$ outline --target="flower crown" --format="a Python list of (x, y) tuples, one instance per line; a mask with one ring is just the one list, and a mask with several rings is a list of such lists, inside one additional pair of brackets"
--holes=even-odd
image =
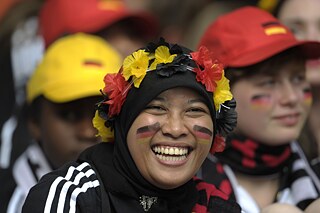
[[(213, 93), (213, 99), (217, 115), (217, 132), (219, 136), (224, 136), (234, 128), (236, 121), (236, 115), (234, 110), (235, 106), (235, 102), (230, 91), (229, 81), (224, 75), (223, 65), (216, 60), (212, 59), (207, 48), (203, 46), (199, 48), (199, 51), (188, 54), (184, 53), (179, 45), (175, 45), (171, 46), (161, 38), (158, 44), (151, 43), (144, 49), (138, 50), (124, 59), (123, 65), (118, 73), (108, 74), (104, 77), (105, 86), (101, 92), (105, 97), (103, 101), (97, 104), (97, 108), (95, 116), (93, 120), (93, 124), (102, 140), (108, 142), (113, 141), (113, 120), (120, 112), (129, 90), (133, 87), (139, 88), (140, 85), (147, 73), (151, 71), (156, 71), (158, 75), (169, 77), (178, 72), (182, 72), (191, 71), (196, 73), (196, 80), (205, 86), (206, 90)], [(216, 151), (225, 148), (221, 146), (222, 142), (215, 143), (213, 147)], [(221, 138), (216, 136), (217, 140), (221, 142)]]
[(258, 7), (271, 13), (273, 13), (275, 9), (279, 3), (279, 0), (259, 0), (257, 3), (257, 5)]

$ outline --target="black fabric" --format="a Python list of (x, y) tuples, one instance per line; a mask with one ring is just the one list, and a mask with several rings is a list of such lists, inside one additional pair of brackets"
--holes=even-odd
[(210, 200), (210, 205), (208, 206), (208, 210), (209, 212), (224, 213), (237, 212), (241, 212), (241, 208), (240, 207), (237, 203), (228, 201), (226, 206), (226, 201), (219, 197), (211, 197)]
[(291, 154), (291, 150), (289, 141), (287, 144), (278, 146), (271, 146), (265, 145), (247, 137), (233, 133), (228, 136), (226, 142), (226, 147), (224, 152), (216, 154), (217, 158), (223, 163), (228, 165), (235, 171), (246, 174), (250, 175), (259, 176), (272, 175), (281, 172), (283, 168), (292, 163), (293, 159), (294, 158), (290, 158)]
[[(258, 142), (250, 139), (243, 136), (232, 134), (228, 141), (228, 147), (225, 152), (210, 157), (205, 160), (198, 175), (200, 177), (207, 182), (215, 185), (232, 199), (237, 199), (233, 186), (223, 166), (226, 165), (234, 172), (236, 171), (243, 174), (251, 176), (263, 176), (265, 177), (277, 175), (279, 178), (279, 186), (277, 195), (281, 195), (284, 190), (289, 189), (292, 202), (298, 207), (303, 210), (312, 202), (316, 199), (320, 197), (319, 188), (319, 179), (311, 168), (301, 150), (296, 142), (292, 142), (287, 145), (269, 147), (261, 144)], [(267, 164), (263, 163), (262, 156), (266, 155), (271, 156), (276, 156)], [(248, 167), (247, 163), (243, 163), (243, 158), (247, 158), (256, 163), (254, 167)], [(280, 197), (275, 195), (274, 202), (277, 202)], [(237, 141), (237, 145), (231, 145), (232, 141)], [(299, 195), (299, 191), (304, 191), (303, 196)], [(245, 154), (243, 150), (247, 150)]]
[[(112, 161), (113, 155), (113, 143), (103, 143), (92, 147), (82, 153), (79, 159), (79, 163), (84, 162), (89, 162), (96, 170), (101, 183), (101, 190), (102, 212), (144, 212), (139, 202), (139, 195), (128, 181), (118, 173), (117, 169), (113, 165)], [(174, 190), (168, 190), (154, 189), (157, 191), (150, 191), (150, 189), (144, 189), (145, 195), (149, 195), (153, 196), (161, 194), (166, 197), (159, 197), (158, 201), (152, 206), (148, 212), (171, 212), (177, 213), (192, 212), (192, 210), (196, 212), (210, 212), (214, 213), (224, 209), (222, 212), (241, 212), (241, 209), (237, 203), (212, 185), (206, 183), (199, 179), (195, 180), (191, 180), (185, 185)]]
[[(69, 212), (71, 200), (76, 203), (75, 208), (75, 212), (97, 213), (97, 212), (110, 213), (125, 213), (129, 212), (140, 213), (144, 212), (140, 206), (136, 198), (131, 197), (131, 185), (122, 179), (113, 179), (120, 177), (112, 173), (116, 170), (112, 165), (112, 144), (102, 143), (90, 148), (83, 152), (78, 161), (69, 163), (58, 169), (53, 171), (42, 177), (38, 184), (31, 188), (22, 210), (23, 213), (39, 213), (44, 212), (45, 206), (49, 205), (48, 212), (57, 212), (58, 204), (64, 204), (64, 208), (62, 212)], [(164, 199), (160, 199), (157, 205), (151, 208), (148, 212), (177, 212), (188, 213), (192, 212), (199, 213), (218, 213), (217, 209), (227, 209), (229, 213), (239, 213), (241, 212), (238, 204), (232, 200), (228, 198), (226, 194), (219, 190), (213, 185), (206, 183), (199, 179), (193, 179), (193, 183), (199, 194), (198, 199), (192, 210), (188, 208), (183, 208), (169, 209), (168, 202)], [(81, 190), (77, 197), (70, 198), (71, 193), (79, 192)], [(64, 187), (71, 186), (68, 190)], [(184, 204), (188, 205), (188, 199)], [(125, 184), (118, 188), (120, 184)], [(95, 164), (97, 161), (102, 163)], [(109, 192), (107, 189), (113, 189)]]
[(139, 198), (141, 195), (154, 196), (158, 197), (158, 201), (151, 208), (148, 212), (190, 212), (195, 205), (198, 198), (195, 183), (191, 180), (183, 186), (173, 190), (163, 190), (155, 187), (148, 183), (147, 181), (143, 180), (144, 185), (140, 185), (136, 182), (131, 182), (119, 172), (117, 168), (113, 163), (114, 156), (113, 151), (113, 143), (103, 143), (98, 146), (94, 146), (85, 152), (80, 156), (80, 161), (84, 162), (90, 160), (91, 162), (97, 170), (110, 199), (110, 204), (115, 211), (116, 212), (126, 212), (129, 208), (133, 212), (142, 212), (142, 207), (139, 202)]
[(312, 160), (311, 161), (310, 163), (314, 171), (319, 178), (320, 180), (320, 156)]

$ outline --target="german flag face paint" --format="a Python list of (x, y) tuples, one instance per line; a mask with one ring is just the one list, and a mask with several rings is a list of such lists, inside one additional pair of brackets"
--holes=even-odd
[(193, 129), (195, 134), (198, 139), (198, 142), (201, 144), (210, 144), (212, 141), (213, 132), (210, 130), (208, 128), (196, 125), (194, 125)]
[(313, 99), (312, 95), (311, 90), (310, 88), (307, 88), (303, 90), (303, 97), (305, 104), (309, 105), (309, 107), (312, 103)]
[(252, 96), (251, 101), (251, 105), (253, 109), (266, 109), (270, 108), (272, 104), (272, 100), (271, 95), (267, 94), (262, 94), (260, 95), (256, 95)]
[(144, 126), (137, 129), (137, 135), (136, 140), (137, 138), (137, 143), (145, 143), (149, 141), (152, 137), (160, 128), (160, 124), (158, 121), (157, 123), (150, 125)]

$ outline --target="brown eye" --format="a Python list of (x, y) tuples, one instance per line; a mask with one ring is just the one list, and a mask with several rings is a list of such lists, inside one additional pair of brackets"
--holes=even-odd
[(303, 82), (307, 81), (306, 80), (306, 78), (304, 74), (301, 74), (293, 76), (291, 81), (293, 82), (291, 83), (297, 84)]
[(78, 121), (80, 118), (81, 120), (81, 115), (78, 115), (78, 113), (74, 111), (70, 110), (62, 110), (58, 112), (58, 114), (61, 119), (71, 123)]
[(154, 105), (148, 105), (145, 109), (144, 111), (151, 114), (157, 115), (161, 115), (165, 113), (166, 113), (167, 109), (166, 111), (166, 108), (160, 105), (156, 105), (158, 104)]

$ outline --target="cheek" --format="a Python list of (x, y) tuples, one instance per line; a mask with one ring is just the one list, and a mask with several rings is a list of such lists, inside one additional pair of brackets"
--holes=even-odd
[(304, 89), (302, 93), (302, 98), (301, 98), (304, 104), (309, 107), (311, 106), (313, 100), (311, 90), (309, 89)]
[(41, 141), (53, 147), (57, 146), (58, 147), (61, 143), (65, 143), (71, 139), (68, 135), (72, 135), (73, 133), (73, 129), (68, 125), (55, 117), (51, 116), (46, 116), (42, 121), (40, 125), (41, 125)]
[(160, 123), (158, 122), (156, 122), (152, 124), (139, 127), (136, 132), (136, 139), (137, 143), (146, 143), (150, 141), (151, 139), (156, 133), (160, 128)]
[(272, 96), (268, 95), (254, 94), (249, 94), (251, 95), (244, 96), (237, 100), (237, 105), (236, 110), (238, 114), (237, 121), (237, 125), (236, 129), (241, 129), (239, 130), (244, 131), (248, 129), (254, 129), (261, 128), (265, 119), (269, 114), (272, 110), (274, 105), (274, 99)]
[(195, 125), (193, 126), (193, 130), (194, 134), (197, 138), (198, 143), (206, 145), (211, 145), (211, 144), (213, 137), (213, 132), (212, 128), (208, 128), (207, 129), (208, 125), (202, 124), (206, 126), (202, 126), (201, 127), (201, 123), (200, 125)]
[(248, 106), (249, 106), (251, 110), (256, 111), (267, 111), (272, 108), (272, 107), (274, 103), (274, 98), (272, 95), (268, 94), (256, 94), (258, 95), (253, 95), (250, 97), (249, 98)]
[(154, 118), (150, 116), (146, 116), (140, 115), (134, 122), (129, 130), (127, 137), (128, 143), (129, 144), (131, 145), (136, 144), (144, 144), (149, 142), (150, 140), (159, 129), (160, 128), (160, 124), (159, 120)]

